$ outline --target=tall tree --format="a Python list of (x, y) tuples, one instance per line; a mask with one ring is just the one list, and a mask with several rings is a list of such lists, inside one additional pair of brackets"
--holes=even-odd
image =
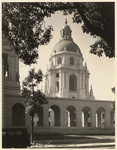
[(107, 57), (111, 58), (115, 56), (114, 37), (114, 3), (112, 2), (64, 2), (66, 3), (60, 2), (49, 2), (45, 3), (39, 2), (41, 3), (3, 3), (2, 8), (2, 13), (3, 17), (2, 26), (3, 35), (8, 37), (15, 49), (15, 51), (19, 57), (24, 63), (29, 65), (36, 62), (36, 60), (38, 57), (38, 49), (40, 45), (43, 45), (49, 43), (52, 37), (51, 30), (52, 32), (52, 26), (50, 25), (51, 26), (45, 28), (44, 25), (44, 21), (45, 17), (51, 17), (51, 14), (53, 14), (57, 11), (62, 11), (64, 15), (71, 14), (73, 15), (73, 22), (80, 23), (82, 23), (82, 29), (84, 33), (90, 34), (95, 37), (98, 36), (99, 40), (94, 43), (91, 47), (91, 48), (90, 52), (99, 56), (103, 56), (102, 55), (104, 52)]
[(39, 108), (39, 106), (44, 104), (48, 103), (48, 102), (45, 96), (40, 90), (36, 90), (35, 87), (37, 88), (39, 83), (43, 80), (42, 79), (43, 75), (41, 70), (40, 70), (36, 73), (34, 69), (33, 68), (30, 72), (29, 70), (29, 74), (24, 80), (22, 86), (23, 86), (22, 91), (22, 95), (26, 100), (25, 99), (26, 107), (26, 112), (31, 118), (32, 124), (31, 122), (32, 127), (31, 134), (31, 143), (33, 143), (33, 136), (34, 122), (34, 118), (36, 114), (38, 114), (40, 106)]

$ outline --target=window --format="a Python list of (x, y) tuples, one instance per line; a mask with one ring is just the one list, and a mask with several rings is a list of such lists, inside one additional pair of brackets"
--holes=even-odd
[(56, 78), (59, 78), (59, 73), (56, 73)]
[(69, 32), (67, 32), (67, 37), (69, 37)]
[(4, 67), (4, 77), (7, 78), (8, 78), (9, 71), (8, 62), (8, 55), (4, 54), (3, 57), (3, 61), (4, 65), (3, 63)]
[(58, 64), (61, 64), (61, 58), (58, 58)]
[(59, 92), (59, 82), (57, 80), (56, 85), (56, 92)]
[(102, 118), (105, 119), (105, 114), (102, 114)]
[(77, 79), (76, 75), (70, 75), (69, 80), (69, 90), (72, 91), (77, 91)]
[(74, 58), (72, 56), (70, 59), (70, 65), (74, 65)]
[(63, 38), (65, 35), (65, 31), (63, 31)]
[(88, 118), (90, 118), (90, 113), (88, 113)]

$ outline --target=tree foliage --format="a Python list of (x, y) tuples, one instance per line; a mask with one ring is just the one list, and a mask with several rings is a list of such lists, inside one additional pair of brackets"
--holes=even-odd
[(111, 58), (115, 56), (114, 36), (114, 3), (107, 3), (103, 2), (103, 3), (96, 2), (94, 3), (81, 3), (81, 7), (78, 6), (77, 8), (78, 8), (76, 13), (74, 16), (74, 22), (83, 22), (82, 29), (84, 33), (87, 33), (95, 37), (96, 36), (100, 37), (100, 39), (96, 41), (92, 46), (91, 44), (91, 48), (90, 52), (99, 56), (103, 56), (102, 55), (104, 52), (107, 57)]
[(45, 28), (44, 27), (43, 25), (44, 21), (44, 17), (49, 17), (52, 11), (48, 11), (40, 7), (44, 5), (43, 3), (3, 3), (3, 23), (2, 27), (3, 35), (8, 37), (10, 41), (10, 42), (13, 46), (16, 53), (19, 57), (20, 59), (24, 61), (24, 63), (29, 65), (36, 62), (36, 60), (38, 57), (38, 46), (43, 45), (48, 43), (52, 37), (51, 33), (52, 29), (51, 25)]
[(26, 99), (25, 102), (27, 105), (26, 109), (26, 113), (30, 115), (31, 116), (35, 116), (35, 114), (37, 114), (39, 107), (39, 106), (47, 103), (47, 100), (44, 94), (39, 90), (34, 90), (34, 87), (37, 87), (40, 83), (42, 80), (43, 75), (41, 70), (40, 70), (36, 73), (34, 69), (33, 68), (30, 72), (29, 70), (29, 75), (25, 78), (22, 84), (22, 96)]
[(37, 90), (33, 88), (38, 87), (38, 85), (42, 80), (43, 75), (41, 70), (38, 70), (37, 74), (34, 69), (33, 69), (29, 71), (29, 75), (25, 78), (22, 85), (23, 85), (22, 91), (22, 95), (25, 99), (26, 107), (26, 112), (31, 118), (32, 124), (31, 141), (33, 144), (33, 137), (34, 121), (34, 116), (37, 114), (39, 114), (40, 105), (47, 104), (48, 102), (44, 94), (37, 88)]
[(49, 2), (45, 3), (39, 2), (41, 3), (3, 3), (2, 7), (3, 11), (2, 10), (3, 19), (2, 23), (3, 23), (2, 27), (3, 35), (8, 37), (11, 43), (14, 47), (15, 51), (21, 60), (23, 60), (25, 64), (29, 64), (35, 63), (37, 58), (38, 58), (38, 49), (40, 45), (48, 44), (50, 41), (52, 37), (51, 30), (52, 32), (52, 27), (51, 25), (45, 28), (44, 25), (44, 21), (45, 17), (51, 17), (51, 14), (53, 14), (57, 11), (61, 11), (64, 15), (71, 14), (73, 15), (73, 22), (78, 23), (82, 23), (81, 27), (82, 27), (83, 32), (95, 37), (98, 36), (99, 40), (94, 43), (91, 47), (91, 48), (90, 52), (99, 56), (103, 56), (102, 55), (104, 52), (107, 57), (111, 58), (115, 56), (114, 37), (114, 3), (112, 2)]

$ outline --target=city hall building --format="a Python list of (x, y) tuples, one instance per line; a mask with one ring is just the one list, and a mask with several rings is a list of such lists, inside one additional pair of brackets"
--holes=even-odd
[[(89, 90), (89, 80), (90, 74), (87, 68), (87, 64), (83, 65), (83, 56), (80, 49), (77, 44), (73, 42), (72, 35), (72, 31), (70, 27), (65, 20), (65, 24), (60, 33), (60, 40), (54, 47), (51, 53), (50, 60), (50, 66), (47, 70), (45, 77), (45, 84), (44, 91), (48, 101), (48, 104), (41, 106), (39, 111), (35, 118), (34, 117), (35, 122), (34, 133), (36, 134), (40, 133), (45, 134), (98, 134), (114, 134), (114, 129), (115, 111), (113, 107), (114, 101), (109, 101), (95, 100), (95, 95), (94, 97), (93, 92), (92, 85)], [(25, 112), (26, 107), (24, 102), (25, 100), (20, 94), (19, 68), (19, 64), (18, 57), (15, 55), (12, 46), (11, 48), (7, 39), (3, 37), (2, 46), (3, 59), (2, 60), (3, 65), (2, 66), (2, 85), (3, 89), (2, 94), (2, 120), (3, 128), (27, 128), (28, 132), (32, 131), (31, 130), (31, 121), (29, 116)]]

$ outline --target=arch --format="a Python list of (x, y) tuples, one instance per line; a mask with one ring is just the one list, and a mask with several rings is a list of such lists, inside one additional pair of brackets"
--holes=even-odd
[(106, 112), (104, 108), (103, 107), (99, 107), (97, 110), (96, 115), (96, 127), (106, 127)]
[(72, 56), (70, 59), (70, 65), (74, 65), (74, 58)]
[(61, 64), (62, 61), (60, 56), (57, 61), (58, 65)]
[(59, 81), (56, 81), (56, 92), (59, 92)]
[(37, 115), (38, 119), (37, 122), (37, 126), (43, 126), (43, 108), (44, 107), (40, 106), (39, 105)]
[(66, 126), (71, 127), (75, 127), (76, 125), (76, 111), (75, 107), (71, 106), (68, 106), (66, 109)]
[(92, 121), (91, 114), (91, 109), (88, 107), (84, 107), (82, 110), (82, 127), (91, 127), (91, 119)]
[(49, 110), (49, 126), (60, 126), (60, 108), (56, 105), (52, 105)]
[(12, 108), (12, 125), (15, 126), (25, 126), (25, 108), (22, 104), (18, 103), (16, 104), (14, 104)]
[(72, 74), (71, 76), (70, 74), (69, 81), (69, 90), (72, 91), (77, 91), (77, 79), (76, 75)]
[(111, 109), (110, 114), (110, 123), (113, 128), (115, 125), (115, 110), (113, 109)]

